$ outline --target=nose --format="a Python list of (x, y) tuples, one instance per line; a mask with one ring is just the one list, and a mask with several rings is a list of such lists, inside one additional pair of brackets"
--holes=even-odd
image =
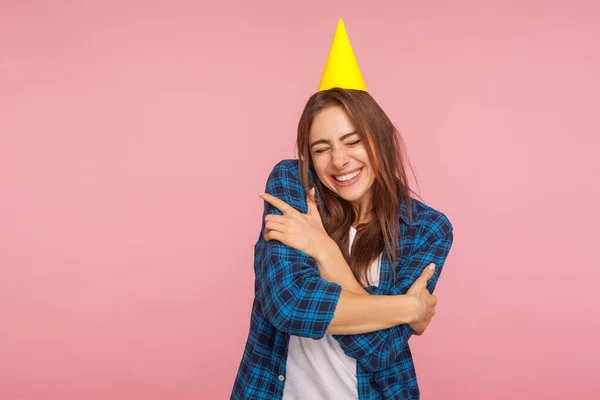
[(335, 168), (341, 170), (350, 162), (350, 157), (342, 150), (344, 149), (337, 149), (332, 152), (332, 159), (331, 161)]

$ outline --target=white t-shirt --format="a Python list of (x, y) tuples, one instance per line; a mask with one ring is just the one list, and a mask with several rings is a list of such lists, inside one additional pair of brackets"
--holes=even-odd
[[(283, 400), (358, 400), (358, 393), (356, 371), (356, 360), (346, 355), (341, 348), (338, 342), (328, 333), (320, 340), (290, 335)], [(371, 265), (369, 272), (371, 285), (378, 286), (379, 282), (381, 254)], [(350, 226), (350, 249), (356, 235), (356, 229)]]

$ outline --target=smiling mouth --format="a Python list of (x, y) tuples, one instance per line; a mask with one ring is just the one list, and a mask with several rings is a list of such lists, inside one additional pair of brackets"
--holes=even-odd
[[(338, 186), (348, 186), (356, 182), (362, 175), (363, 168), (360, 168), (360, 169), (349, 174), (347, 174), (340, 176), (332, 176), (333, 178), (334, 183)], [(341, 178), (343, 180), (341, 180), (337, 178)]]

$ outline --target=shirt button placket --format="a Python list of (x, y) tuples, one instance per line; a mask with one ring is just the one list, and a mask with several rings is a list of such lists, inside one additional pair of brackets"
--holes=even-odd
[(286, 378), (282, 375), (279, 375), (278, 377), (279, 381), (284, 381), (285, 379)]

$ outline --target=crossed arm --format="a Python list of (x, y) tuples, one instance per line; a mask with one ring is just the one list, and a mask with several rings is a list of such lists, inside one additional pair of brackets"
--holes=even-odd
[[(413, 331), (407, 322), (392, 327), (358, 335), (350, 335), (338, 334), (334, 336), (346, 354), (356, 359), (368, 370), (373, 371), (387, 368), (399, 358)], [(390, 289), (385, 291), (378, 287), (367, 286), (366, 290), (373, 296), (390, 295), (401, 297), (421, 274), (424, 267), (430, 263), (435, 263), (436, 267), (432, 277), (428, 281), (427, 286), (428, 292), (433, 293), (451, 245), (453, 237), (452, 230), (448, 230), (441, 238), (427, 238), (418, 250), (413, 253), (402, 267), (396, 282)]]
[[(356, 359), (370, 372), (386, 368), (395, 362), (412, 334), (408, 323), (412, 322), (409, 308), (403, 295), (418, 277), (425, 266), (432, 261), (437, 265), (434, 275), (428, 282), (428, 291), (433, 292), (452, 242), (452, 227), (444, 216), (433, 224), (441, 224), (432, 236), (423, 237), (415, 252), (408, 259), (399, 272), (397, 283), (384, 293), (382, 288), (374, 287), (366, 288), (367, 293), (354, 293), (338, 283), (325, 280), (320, 276), (314, 259), (301, 252), (274, 240), (264, 241), (264, 223), (255, 251), (255, 266), (257, 277), (256, 295), (263, 314), (276, 328), (294, 335), (319, 339), (327, 333), (334, 317), (338, 326), (334, 336), (346, 354)], [(303, 189), (295, 169), (284, 163), (278, 163), (270, 174), (267, 184), (266, 191), (303, 212), (307, 212)], [(278, 209), (265, 202), (263, 221), (266, 214), (282, 214)]]

